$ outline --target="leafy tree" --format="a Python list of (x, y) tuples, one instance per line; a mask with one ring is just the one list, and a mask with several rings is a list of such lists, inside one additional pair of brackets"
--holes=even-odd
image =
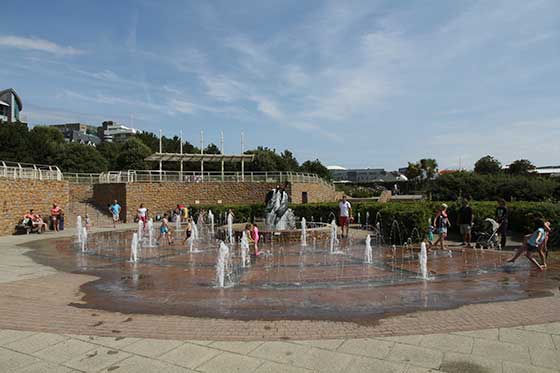
[(17, 162), (32, 163), (33, 161), (33, 153), (29, 145), (29, 134), (27, 125), (19, 122), (14, 123), (0, 124), (0, 160)]
[(508, 170), (510, 174), (515, 175), (527, 175), (533, 170), (536, 168), (529, 160), (524, 159), (520, 159), (515, 161), (510, 164)]
[(317, 174), (320, 177), (329, 180), (331, 179), (331, 174), (327, 167), (322, 164), (319, 160), (320, 159), (317, 159), (313, 161), (307, 161), (302, 164), (299, 171), (304, 172)]
[(289, 171), (297, 171), (299, 168), (299, 164), (297, 160), (294, 156), (292, 152), (288, 150), (284, 150), (280, 155), (284, 164), (285, 169)]
[(430, 179), (438, 172), (438, 164), (436, 160), (428, 158), (429, 159), (421, 159), (419, 163), (420, 163), (420, 168), (424, 171), (425, 171), (427, 177)]
[(141, 141), (137, 138), (134, 137), (127, 140), (123, 145), (121, 151), (116, 160), (117, 165), (119, 170), (142, 170), (149, 169), (148, 164), (144, 159), (153, 153), (153, 151)]
[(418, 178), (422, 177), (423, 178), (432, 179), (438, 171), (438, 165), (436, 159), (422, 159), (418, 162), (414, 163), (409, 162), (407, 169), (407, 174), (406, 176), (410, 179)]
[(109, 170), (118, 170), (117, 159), (122, 148), (122, 144), (117, 143), (113, 142), (107, 142), (100, 144), (97, 148), (100, 153), (107, 161)]
[(34, 163), (43, 164), (54, 164), (59, 157), (60, 146), (65, 142), (62, 132), (55, 128), (46, 126), (35, 126), (29, 133), (29, 146), (32, 150)]
[(421, 173), (421, 170), (419, 164), (417, 163), (408, 162), (407, 171), (406, 170), (406, 175), (408, 179), (414, 179), (420, 177)]
[(495, 174), (501, 172), (502, 166), (500, 162), (495, 158), (489, 155), (486, 155), (477, 161), (474, 166), (474, 172), (480, 174)]
[(272, 149), (265, 147), (259, 147), (255, 150), (250, 150), (244, 153), (249, 154), (254, 154), (255, 157), (254, 160), (247, 165), (246, 169), (250, 171), (286, 171), (285, 163), (281, 157)]
[(108, 167), (108, 162), (95, 147), (77, 143), (65, 143), (56, 145), (57, 157), (55, 164), (64, 172), (89, 173), (97, 173), (107, 171)]
[(218, 147), (218, 146), (212, 143), (211, 143), (204, 149), (204, 153), (207, 154), (221, 154), (221, 150)]

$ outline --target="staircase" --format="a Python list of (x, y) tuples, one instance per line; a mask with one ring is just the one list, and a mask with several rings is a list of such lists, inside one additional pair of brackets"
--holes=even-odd
[(112, 215), (107, 211), (100, 209), (90, 202), (76, 201), (71, 201), (65, 212), (65, 226), (70, 227), (75, 227), (77, 215), (80, 215), (85, 225), (85, 215), (88, 214), (93, 227), (113, 227)]

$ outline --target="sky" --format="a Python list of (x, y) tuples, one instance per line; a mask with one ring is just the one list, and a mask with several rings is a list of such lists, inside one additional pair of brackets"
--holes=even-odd
[(279, 0), (232, 1), (136, 0), (26, 0), (25, 4), (15, 1), (3, 3), (0, 27), (0, 89), (14, 87), (23, 101), (23, 115), (32, 125), (77, 122), (99, 125), (106, 119), (173, 137), (182, 129), (185, 139), (198, 146), (201, 129), (206, 142), (220, 143), (220, 131), (225, 131), (225, 153), (239, 153), (241, 132), (245, 131), (245, 149), (261, 146), (292, 151), (299, 161), (318, 158), (325, 164), (356, 168), (376, 168), (396, 169), (421, 158), (436, 158), (441, 168), (472, 168), (477, 159), (490, 153), (504, 164), (524, 157), (538, 166), (560, 165), (560, 0), (355, 1)]

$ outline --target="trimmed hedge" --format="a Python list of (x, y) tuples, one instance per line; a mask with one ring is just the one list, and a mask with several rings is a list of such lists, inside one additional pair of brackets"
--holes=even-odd
[[(368, 211), (370, 226), (380, 221), (382, 232), (394, 243), (400, 243), (412, 235), (413, 239), (417, 239), (414, 229), (418, 229), (418, 233), (422, 238), (427, 232), (429, 219), (433, 219), (437, 208), (443, 202), (429, 201), (419, 202), (391, 202), (383, 204), (375, 202), (353, 203), (353, 214), (356, 219), (360, 212), (361, 223), (364, 224)], [(511, 202), (507, 204), (509, 211), (509, 230), (521, 234), (532, 232), (537, 217), (543, 217), (551, 222), (554, 229), (560, 228), (560, 205), (548, 202)], [(265, 214), (265, 207), (262, 203), (255, 205), (223, 205), (205, 206), (199, 205), (191, 207), (192, 213), (195, 217), (201, 209), (211, 209), (216, 217), (216, 222), (222, 221), (224, 213), (230, 208), (234, 211), (237, 222), (249, 222), (259, 218), (263, 218)], [(298, 218), (304, 217), (309, 221), (331, 222), (333, 218), (338, 216), (338, 203), (323, 203), (321, 204), (300, 204), (290, 206)], [(484, 218), (495, 218), (496, 202), (474, 201), (470, 203), (475, 216), (475, 225), (474, 230), (482, 230)], [(461, 205), (457, 202), (446, 202), (449, 206), (448, 211), (451, 224), (451, 231), (458, 232), (457, 213)], [(558, 234), (554, 233), (552, 237), (552, 244), (556, 246), (560, 245)], [(398, 224), (400, 234), (396, 234), (395, 220)], [(399, 235), (401, 242), (396, 242)]]

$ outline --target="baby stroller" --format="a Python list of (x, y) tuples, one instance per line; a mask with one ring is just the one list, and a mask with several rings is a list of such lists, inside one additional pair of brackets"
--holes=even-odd
[(500, 249), (499, 245), (498, 236), (498, 231), (501, 225), (493, 219), (487, 217), (484, 221), (484, 231), (476, 232), (476, 237), (475, 248), (492, 249)]

